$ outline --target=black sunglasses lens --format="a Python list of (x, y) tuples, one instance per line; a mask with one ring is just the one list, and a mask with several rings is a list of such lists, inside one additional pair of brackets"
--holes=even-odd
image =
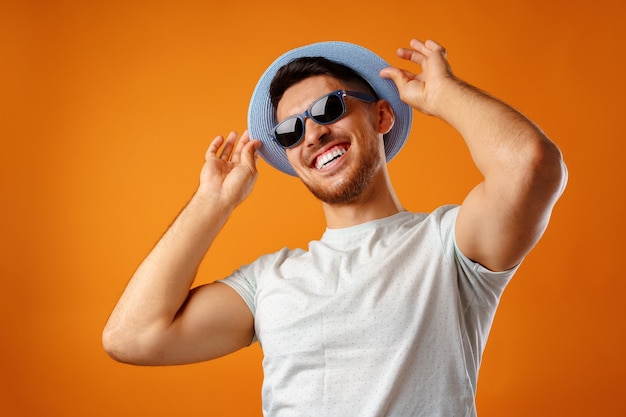
[(333, 94), (324, 97), (313, 103), (310, 109), (310, 115), (316, 122), (324, 124), (332, 123), (343, 115), (344, 111), (342, 100), (337, 94)]
[[(316, 122), (320, 124), (327, 124), (332, 123), (339, 119), (344, 114), (345, 110), (342, 98), (334, 92), (319, 99), (312, 104), (309, 110), (309, 116)], [(277, 142), (282, 146), (286, 148), (292, 147), (300, 141), (304, 132), (304, 127), (303, 120), (299, 117), (294, 116), (285, 120), (277, 125), (274, 130), (274, 136)]]
[(285, 120), (276, 126), (274, 134), (276, 139), (281, 146), (286, 147), (290, 147), (297, 143), (300, 139), (303, 133), (303, 124), (300, 118), (296, 117), (293, 117)]

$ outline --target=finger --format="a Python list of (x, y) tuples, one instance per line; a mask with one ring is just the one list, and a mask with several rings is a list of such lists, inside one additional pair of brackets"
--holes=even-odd
[(249, 135), (246, 129), (242, 135), (235, 148), (233, 154), (232, 152), (231, 161), (236, 163), (240, 162), (241, 158), (241, 154), (242, 150), (244, 147), (249, 141)]
[(409, 71), (393, 67), (388, 67), (390, 68), (385, 68), (381, 70), (380, 75), (382, 78), (386, 78), (391, 80), (399, 87), (407, 83), (411, 80), (417, 78), (415, 74)]
[(215, 157), (219, 149), (224, 141), (224, 137), (220, 135), (219, 135), (213, 139), (210, 144), (205, 155), (205, 159), (209, 159), (211, 157)]
[(425, 47), (434, 52), (440, 53), (444, 58), (447, 56), (447, 52), (445, 48), (436, 42), (432, 40), (427, 40), (425, 43)]
[(398, 84), (404, 78), (403, 75), (403, 71), (397, 68), (393, 67), (389, 67), (381, 70), (379, 74), (380, 77), (383, 78), (392, 80), (395, 84)]
[(237, 133), (235, 132), (230, 132), (225, 141), (221, 152), (220, 158), (223, 160), (227, 161), (230, 159), (232, 151), (233, 151), (237, 137)]
[(246, 144), (243, 148), (241, 154), (241, 162), (246, 166), (254, 173), (256, 174), (257, 170), (256, 167), (257, 155), (257, 151), (260, 147), (262, 143), (260, 140), (248, 140)]
[(429, 48), (428, 48), (426, 44), (428, 41), (424, 42), (420, 40), (413, 38), (409, 43), (410, 47), (421, 54), (425, 56), (429, 56), (432, 52), (433, 51)]
[(397, 55), (402, 59), (414, 62), (421, 65), (423, 61), (428, 57), (423, 53), (414, 49), (404, 48), (399, 48), (397, 51)]

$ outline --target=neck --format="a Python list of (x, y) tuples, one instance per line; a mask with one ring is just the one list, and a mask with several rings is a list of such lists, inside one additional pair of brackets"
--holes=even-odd
[(328, 228), (342, 228), (349, 227), (390, 216), (404, 210), (395, 193), (385, 169), (382, 173), (373, 179), (369, 187), (355, 201), (344, 204), (332, 205), (327, 203), (323, 203), (323, 208)]

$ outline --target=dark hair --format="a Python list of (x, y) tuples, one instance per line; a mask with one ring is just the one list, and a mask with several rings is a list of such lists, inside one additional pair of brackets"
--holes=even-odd
[(357, 72), (346, 66), (323, 57), (301, 57), (293, 60), (279, 69), (271, 82), (269, 92), (272, 105), (275, 110), (284, 93), (288, 88), (303, 80), (313, 76), (324, 75), (332, 77), (346, 83), (352, 88), (364, 93), (369, 93), (378, 99), (378, 96), (375, 91), (367, 81), (360, 76)]

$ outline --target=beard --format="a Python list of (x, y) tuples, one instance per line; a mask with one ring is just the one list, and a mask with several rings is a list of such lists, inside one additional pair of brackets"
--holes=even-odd
[(316, 183), (303, 182), (312, 194), (321, 201), (330, 205), (340, 205), (349, 204), (358, 201), (371, 182), (378, 170), (380, 163), (378, 147), (376, 145), (376, 139), (372, 138), (371, 145), (364, 149), (363, 156), (357, 165), (355, 165), (337, 181), (328, 186)]

